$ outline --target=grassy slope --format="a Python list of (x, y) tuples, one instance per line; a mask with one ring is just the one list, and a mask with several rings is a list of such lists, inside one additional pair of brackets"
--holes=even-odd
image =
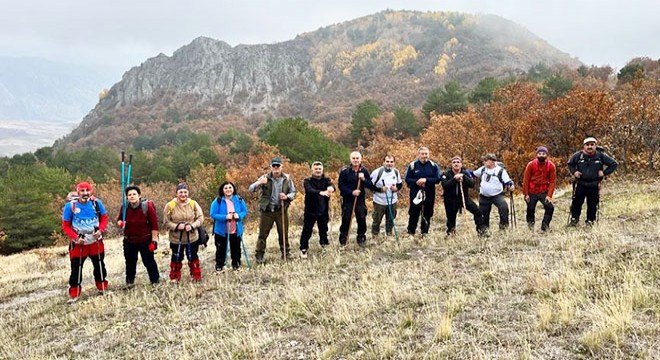
[[(420, 243), (407, 239), (371, 246), (365, 251), (358, 251), (353, 244), (341, 254), (334, 246), (322, 253), (313, 243), (310, 260), (282, 263), (276, 259), (276, 241), (269, 239), (268, 265), (252, 270), (212, 275), (214, 246), (201, 253), (205, 279), (199, 284), (190, 283), (187, 273), (179, 285), (165, 283), (154, 289), (149, 286), (144, 269), (138, 266), (138, 286), (130, 292), (116, 289), (123, 283), (123, 258), (119, 241), (108, 241), (108, 268), (113, 292), (106, 296), (94, 296), (90, 262), (84, 271), (84, 298), (75, 305), (66, 305), (67, 260), (64, 248), (45, 249), (2, 258), (0, 273), (0, 358), (264, 358), (271, 359), (404, 358), (409, 359), (466, 358), (660, 358), (660, 251), (660, 185), (657, 181), (640, 184), (606, 184), (600, 222), (594, 229), (564, 229), (569, 197), (566, 193), (555, 200), (558, 207), (550, 234), (528, 231), (525, 226), (481, 241), (459, 220), (459, 235), (447, 240), (442, 232), (444, 208), (436, 208), (434, 235)], [(166, 276), (167, 254), (160, 253), (158, 260), (162, 274)], [(524, 223), (523, 202), (518, 197), (518, 222)], [(255, 236), (248, 235), (248, 249), (254, 250)], [(295, 246), (300, 229), (293, 229)], [(333, 242), (338, 227), (334, 222)]]

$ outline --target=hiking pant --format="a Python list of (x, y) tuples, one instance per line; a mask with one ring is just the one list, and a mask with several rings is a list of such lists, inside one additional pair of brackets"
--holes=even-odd
[(189, 262), (199, 259), (198, 254), (199, 245), (199, 241), (197, 241), (190, 243), (190, 247), (188, 247), (188, 243), (185, 241), (180, 244), (181, 245), (174, 243), (170, 243), (170, 248), (172, 252), (171, 262), (176, 263), (182, 263), (185, 255)]
[[(215, 259), (215, 263), (216, 269), (224, 268), (226, 259), (227, 251), (227, 238), (226, 234), (224, 235), (214, 234), (215, 245), (216, 247)], [(231, 265), (234, 270), (240, 267), (241, 257), (241, 237), (236, 234), (229, 234), (229, 242), (231, 261)]]
[(529, 226), (533, 227), (535, 223), (535, 210), (537, 202), (541, 202), (544, 208), (544, 214), (541, 227), (544, 231), (548, 229), (553, 215), (554, 209), (554, 205), (550, 202), (546, 201), (547, 192), (537, 194), (529, 194), (530, 201), (527, 205), (526, 219)]
[(499, 224), (500, 229), (508, 228), (509, 222), (509, 211), (508, 204), (506, 201), (504, 193), (499, 194), (491, 197), (479, 194), (479, 209), (483, 215), (484, 221), (484, 227), (489, 229), (490, 216), (491, 208), (493, 204), (497, 207), (499, 214), (500, 219)]
[(426, 200), (417, 205), (413, 204), (411, 200), (409, 211), (408, 210), (409, 218), (408, 226), (407, 228), (408, 234), (415, 234), (418, 222), (419, 222), (420, 214), (423, 210), (423, 214), (421, 222), (421, 234), (428, 234), (430, 225), (430, 220), (434, 213), (434, 198), (430, 202), (428, 198)]
[(151, 283), (154, 284), (159, 282), (159, 274), (156, 261), (155, 262), (154, 254), (149, 248), (150, 240), (139, 243), (131, 243), (125, 240), (123, 242), (124, 257), (126, 264), (126, 284), (133, 284), (135, 280), (137, 263), (139, 252), (142, 262), (146, 269)]
[(102, 241), (97, 241), (98, 242), (89, 245), (73, 244), (70, 251), (71, 271), (69, 282), (69, 286), (72, 288), (80, 288), (82, 281), (82, 273), (85, 260), (89, 257), (91, 260), (94, 268), (93, 273), (96, 284), (107, 280), (107, 273), (104, 262), (104, 247)]
[[(261, 211), (260, 216), (258, 240), (257, 242), (255, 254), (257, 258), (263, 258), (266, 248), (266, 241), (274, 223), (276, 224), (278, 235), (278, 240), (281, 254), (289, 254), (289, 243), (288, 239), (289, 221), (287, 212), (282, 213), (282, 209), (279, 208), (273, 211)], [(284, 216), (284, 223), (282, 222), (283, 218)]]
[(313, 215), (305, 213), (303, 218), (304, 222), (300, 241), (300, 251), (306, 251), (309, 247), (309, 240), (312, 234), (314, 224), (316, 223), (318, 227), (319, 237), (319, 242), (321, 246), (327, 245), (329, 244), (328, 235), (328, 226), (329, 218), (328, 214), (320, 215)]
[[(463, 208), (463, 204), (460, 198), (455, 198), (453, 199), (445, 199), (444, 203), (447, 219), (446, 223), (447, 229), (447, 234), (451, 234), (455, 232), (457, 214)], [(470, 199), (467, 199), (466, 204), (466, 209), (472, 214), (477, 231), (480, 233), (484, 230), (484, 221), (483, 216), (477, 204)]]
[[(396, 203), (391, 204), (391, 206), (374, 203), (374, 208), (372, 216), (373, 220), (372, 225), (372, 235), (377, 236), (380, 231), (380, 225), (384, 216), (386, 218), (385, 229), (387, 235), (391, 235), (394, 223), (394, 219), (396, 219), (397, 213), (397, 208)], [(388, 207), (391, 208), (391, 216)]]
[[(366, 204), (358, 199), (355, 208), (355, 218), (357, 225), (357, 243), (363, 245), (366, 241), (366, 233), (367, 227), (366, 223), (367, 209)], [(340, 232), (339, 241), (341, 245), (346, 245), (348, 237), (349, 227), (352, 218), (353, 200), (350, 200), (342, 198), (342, 219), (340, 227)]]
[(599, 191), (598, 186), (585, 186), (578, 183), (576, 187), (575, 194), (571, 206), (571, 217), (575, 222), (579, 221), (583, 204), (586, 197), (587, 203), (587, 222), (595, 222), (596, 218), (599, 201)]

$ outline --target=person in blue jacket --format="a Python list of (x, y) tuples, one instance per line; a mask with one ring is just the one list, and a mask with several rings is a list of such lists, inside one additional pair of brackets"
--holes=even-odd
[(216, 248), (216, 264), (215, 269), (218, 273), (224, 271), (228, 241), (231, 254), (231, 265), (234, 270), (240, 268), (241, 250), (241, 246), (243, 230), (243, 221), (247, 215), (247, 207), (244, 200), (237, 194), (236, 187), (232, 182), (225, 182), (219, 187), (218, 196), (212, 203), (210, 209), (210, 215), (214, 221), (214, 236)]
[(430, 160), (430, 150), (426, 147), (420, 147), (418, 150), (418, 159), (410, 163), (407, 169), (405, 177), (405, 181), (410, 189), (410, 195), (409, 220), (407, 229), (409, 236), (414, 236), (421, 213), (422, 217), (421, 224), (421, 232), (422, 236), (428, 234), (430, 225), (431, 218), (434, 214), (435, 194), (435, 186), (440, 183), (440, 167), (434, 162)]

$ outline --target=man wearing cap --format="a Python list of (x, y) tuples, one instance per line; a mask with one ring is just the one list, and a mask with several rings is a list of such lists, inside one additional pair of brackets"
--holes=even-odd
[(260, 219), (258, 239), (255, 254), (257, 263), (264, 264), (265, 260), (266, 241), (274, 222), (277, 227), (280, 250), (282, 258), (291, 258), (289, 246), (288, 235), (289, 222), (288, 215), (288, 208), (296, 193), (295, 185), (289, 175), (282, 172), (282, 160), (278, 157), (274, 157), (271, 161), (271, 171), (267, 174), (263, 175), (255, 182), (249, 186), (249, 191), (254, 192), (261, 191), (259, 198)]
[(456, 220), (457, 214), (463, 207), (465, 202), (465, 207), (473, 216), (478, 235), (483, 235), (485, 231), (483, 223), (483, 216), (477, 205), (469, 197), (468, 190), (474, 187), (475, 183), (473, 178), (465, 168), (463, 168), (461, 156), (454, 156), (451, 160), (451, 168), (446, 171), (441, 177), (441, 184), (444, 190), (443, 197), (447, 220), (447, 235), (455, 234)]
[(556, 168), (553, 162), (548, 159), (548, 149), (544, 146), (539, 146), (536, 150), (536, 158), (527, 164), (524, 173), (522, 190), (527, 207), (526, 218), (529, 227), (533, 230), (535, 222), (535, 210), (537, 202), (541, 202), (544, 208), (544, 214), (541, 226), (541, 231), (547, 231), (551, 222), (554, 210), (553, 202), (553, 194), (556, 182)]
[(479, 208), (483, 215), (484, 219), (484, 227), (489, 228), (491, 205), (495, 205), (498, 209), (500, 219), (499, 226), (501, 230), (506, 229), (509, 225), (509, 211), (504, 192), (505, 187), (510, 191), (514, 191), (514, 184), (509, 175), (504, 167), (497, 164), (497, 156), (491, 153), (481, 157), (485, 165), (475, 170), (474, 175), (480, 178)]
[(418, 150), (418, 159), (410, 163), (407, 169), (405, 177), (405, 181), (410, 189), (410, 197), (409, 218), (407, 230), (410, 236), (414, 236), (420, 216), (422, 212), (421, 231), (422, 236), (428, 234), (431, 218), (434, 212), (435, 194), (435, 187), (440, 181), (441, 172), (439, 166), (434, 162), (430, 160), (430, 150), (426, 147), (420, 147)]
[(612, 158), (603, 152), (597, 150), (596, 145), (596, 139), (593, 137), (586, 137), (583, 142), (583, 149), (575, 153), (570, 159), (567, 164), (576, 184), (570, 209), (571, 213), (570, 225), (573, 226), (577, 225), (585, 198), (587, 202), (587, 214), (586, 225), (593, 225), (596, 220), (599, 197), (600, 182), (607, 176), (611, 174), (616, 170), (618, 163)]
[(88, 182), (80, 182), (76, 187), (78, 197), (65, 204), (62, 215), (62, 228), (65, 234), (70, 238), (69, 253), (71, 264), (71, 271), (69, 279), (69, 292), (70, 302), (78, 299), (81, 293), (82, 269), (85, 261), (89, 256), (94, 268), (93, 272), (97, 289), (101, 294), (108, 289), (107, 273), (104, 262), (104, 245), (102, 239), (102, 234), (106, 229), (108, 222), (107, 212), (101, 201), (93, 196), (93, 186)]

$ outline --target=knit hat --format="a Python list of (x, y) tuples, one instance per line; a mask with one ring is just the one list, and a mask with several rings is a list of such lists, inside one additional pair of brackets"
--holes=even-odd
[(89, 192), (93, 192), (93, 188), (91, 184), (88, 182), (81, 182), (76, 185), (76, 191), (80, 191), (81, 189), (85, 189), (89, 191)]
[(188, 184), (184, 183), (180, 183), (176, 186), (176, 190), (177, 192), (182, 189), (189, 190), (189, 188)]
[(450, 161), (453, 162), (454, 160), (458, 160), (462, 162), (462, 158), (459, 156), (455, 156), (453, 157), (452, 157)]
[(547, 147), (543, 146), (539, 146), (538, 148), (537, 146), (536, 153), (543, 152), (547, 154), (549, 154)]

